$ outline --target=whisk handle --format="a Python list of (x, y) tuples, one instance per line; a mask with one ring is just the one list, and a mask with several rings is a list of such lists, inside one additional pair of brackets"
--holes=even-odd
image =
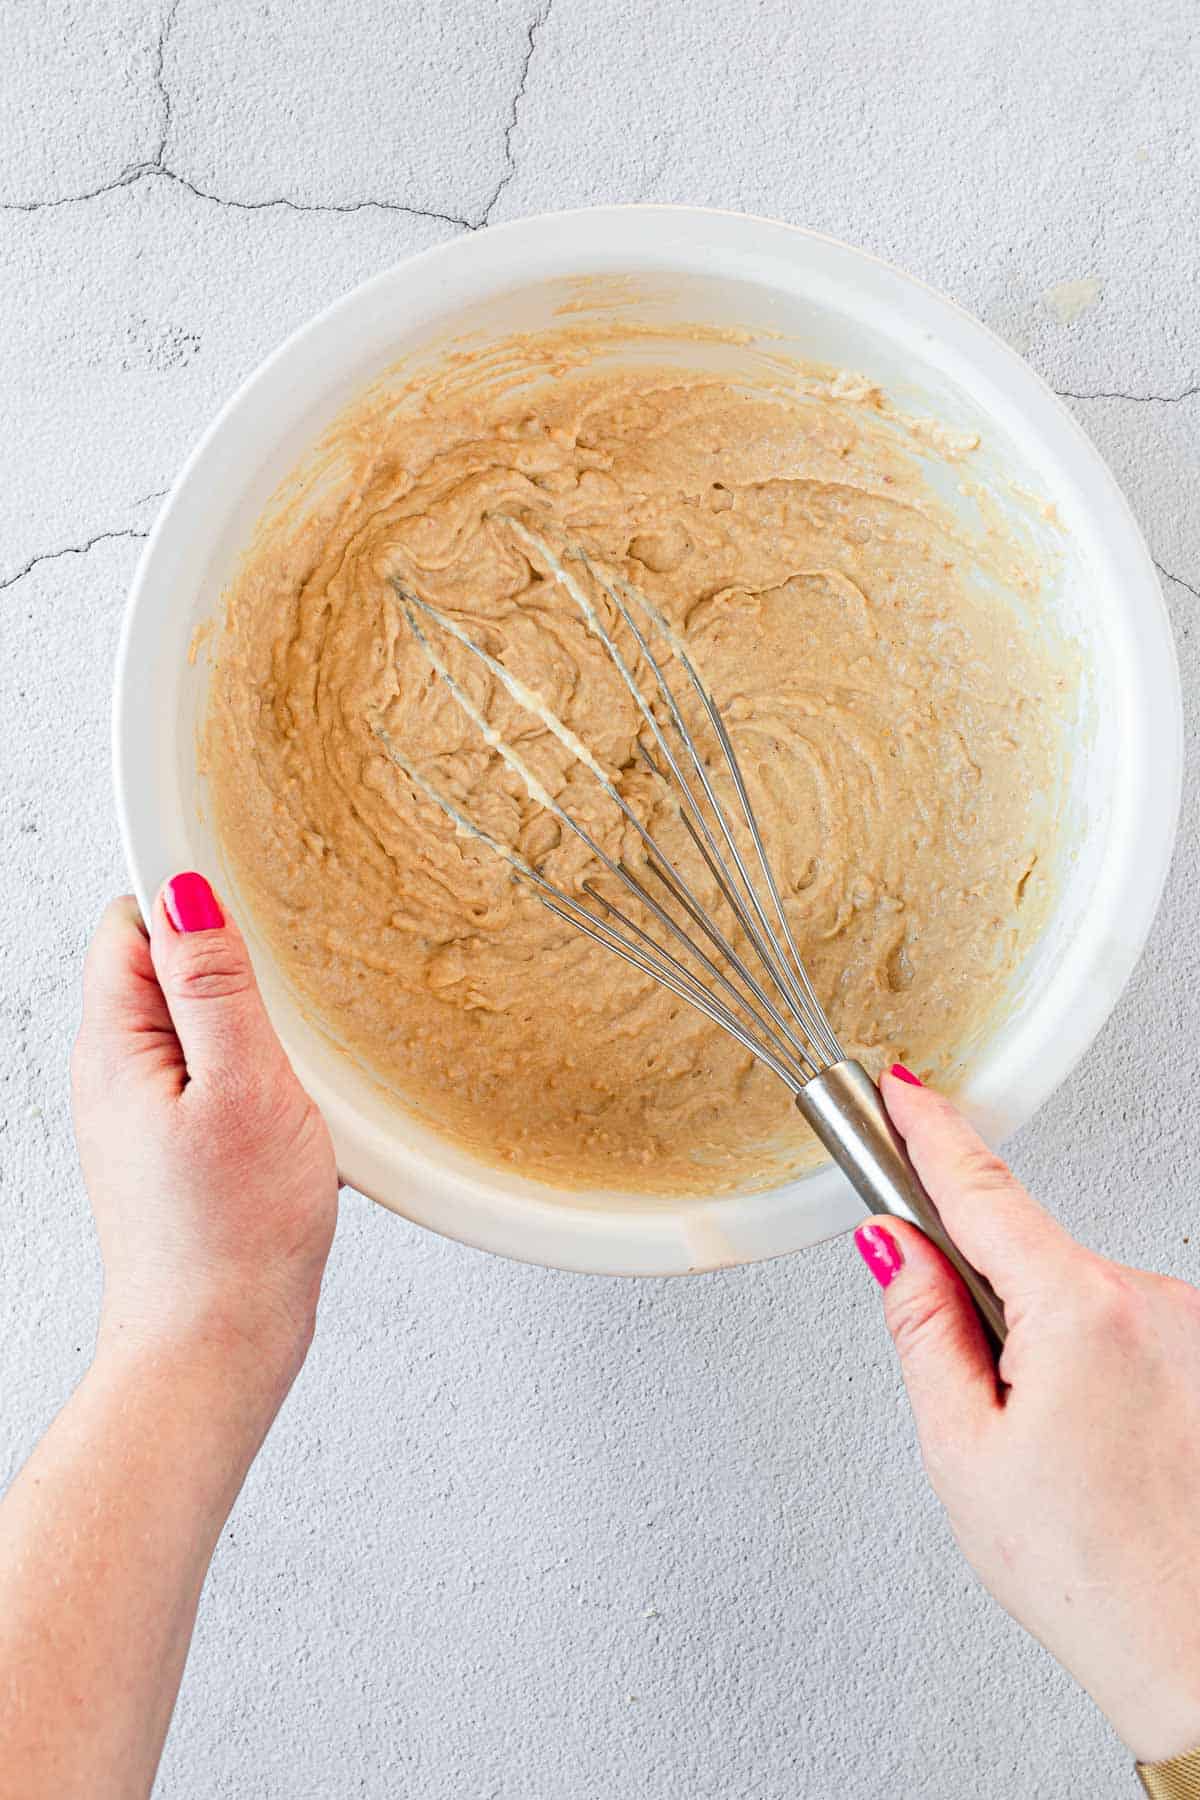
[(924, 1188), (887, 1113), (877, 1087), (860, 1063), (848, 1058), (831, 1065), (802, 1089), (795, 1099), (797, 1107), (872, 1213), (897, 1215), (918, 1226), (954, 1266), (969, 1291), (996, 1348), (1002, 1347), (1007, 1333), (1003, 1305), (989, 1281), (969, 1264), (948, 1235), (938, 1210)]

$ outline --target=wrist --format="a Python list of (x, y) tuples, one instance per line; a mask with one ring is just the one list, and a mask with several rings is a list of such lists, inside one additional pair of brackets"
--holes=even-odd
[(1172, 1709), (1162, 1716), (1152, 1716), (1115, 1728), (1139, 1766), (1154, 1767), (1200, 1751), (1200, 1708)]
[(309, 1309), (300, 1317), (240, 1303), (231, 1295), (164, 1310), (124, 1305), (117, 1296), (106, 1295), (98, 1330), (94, 1366), (119, 1381), (155, 1386), (162, 1382), (187, 1395), (203, 1417), (211, 1404), (212, 1416), (263, 1433), (275, 1416), (303, 1362), (312, 1336), (315, 1314)]
[(103, 1531), (115, 1529), (113, 1521), (145, 1515), (145, 1554), (171, 1558), (198, 1590), (217, 1539), (298, 1366), (268, 1360), (243, 1335), (212, 1319), (166, 1333), (135, 1326), (106, 1310), (92, 1364), (61, 1417), (64, 1443), (74, 1439), (78, 1467), (99, 1459), (96, 1481), (97, 1506), (105, 1495), (110, 1517)]
[(1200, 1678), (1193, 1684), (1187, 1682), (1182, 1667), (1161, 1671), (1158, 1679), (1142, 1693), (1140, 1704), (1129, 1704), (1123, 1696), (1121, 1703), (1104, 1707), (1111, 1723), (1138, 1763), (1152, 1767), (1200, 1749)]
[(246, 1340), (212, 1324), (186, 1332), (156, 1335), (124, 1328), (110, 1320), (102, 1323), (93, 1362), (81, 1391), (90, 1394), (102, 1413), (119, 1421), (119, 1440), (129, 1454), (145, 1459), (147, 1466), (183, 1484), (198, 1537), (209, 1551), (284, 1400), (299, 1363), (267, 1362)]

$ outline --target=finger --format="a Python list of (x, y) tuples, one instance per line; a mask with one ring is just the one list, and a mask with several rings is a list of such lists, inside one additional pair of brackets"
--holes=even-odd
[(996, 1367), (982, 1324), (966, 1289), (951, 1265), (916, 1227), (891, 1217), (866, 1221), (855, 1233), (855, 1243), (866, 1265), (883, 1290), (885, 1322), (893, 1340), (926, 1455), (936, 1454), (941, 1446), (959, 1445), (1000, 1407)]
[(278, 1040), (264, 1008), (243, 937), (203, 876), (190, 871), (174, 877), (164, 885), (156, 899), (151, 918), (150, 951), (183, 1053), (189, 1079), (202, 1082), (263, 1071), (283, 1056)]
[(990, 1280), (1002, 1298), (1013, 1298), (1037, 1284), (1049, 1265), (1077, 1247), (1060, 1225), (1032, 1198), (1000, 1158), (993, 1153), (947, 1098), (917, 1082), (915, 1078), (885, 1073), (881, 1088), (889, 1114), (905, 1142), (916, 1171), (943, 1218), (948, 1233), (970, 1262)]
[(179, 1050), (170, 1015), (154, 970), (147, 933), (135, 899), (127, 894), (109, 903), (90, 941), (84, 967), (82, 1016), (76, 1046), (76, 1066), (88, 1065), (107, 1078), (123, 1060), (133, 1055), (149, 1055), (166, 1066), (179, 1061)]

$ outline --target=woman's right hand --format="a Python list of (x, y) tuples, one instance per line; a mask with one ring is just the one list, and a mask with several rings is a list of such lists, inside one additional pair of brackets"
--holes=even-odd
[(1183, 1282), (1122, 1267), (1084, 1249), (1034, 1201), (942, 1096), (891, 1073), (882, 1080), (887, 1108), (953, 1238), (1003, 1298), (1010, 1333), (997, 1371), (979, 1321), (955, 1272), (916, 1229), (896, 1219), (871, 1220), (856, 1232), (858, 1247), (884, 1290), (884, 1308), (916, 1419), (925, 1466), (964, 1553), (992, 1595), (1082, 1683), (1141, 1762), (1163, 1761), (1200, 1747), (1200, 1376), (1200, 1292)]

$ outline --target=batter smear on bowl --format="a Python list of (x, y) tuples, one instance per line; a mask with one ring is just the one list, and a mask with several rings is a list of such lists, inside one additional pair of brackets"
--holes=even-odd
[[(1040, 563), (994, 508), (951, 506), (948, 492), (968, 489), (975, 441), (903, 416), (868, 381), (742, 352), (720, 335), (577, 326), (447, 356), (431, 371), (384, 380), (344, 414), (275, 498), (231, 587), (215, 655), (205, 754), (217, 830), (251, 920), (313, 1015), (411, 1108), (484, 1159), (567, 1188), (706, 1194), (774, 1183), (820, 1157), (781, 1084), (713, 1024), (548, 913), (486, 846), (460, 833), (384, 751), (384, 739), (486, 831), (573, 892), (598, 870), (455, 705), (406, 625), (393, 576), (458, 622), (585, 743), (653, 832), (672, 838), (671, 804), (638, 755), (638, 712), (605, 654), (510, 524), (521, 519), (636, 582), (684, 637), (730, 728), (780, 883), (798, 947), (842, 1044), (874, 1071), (892, 1059), (945, 1077), (988, 1025), (1049, 911), (1073, 682), (1039, 612)], [(554, 735), (451, 640), (438, 648), (491, 726), (617, 859), (630, 831)]]

